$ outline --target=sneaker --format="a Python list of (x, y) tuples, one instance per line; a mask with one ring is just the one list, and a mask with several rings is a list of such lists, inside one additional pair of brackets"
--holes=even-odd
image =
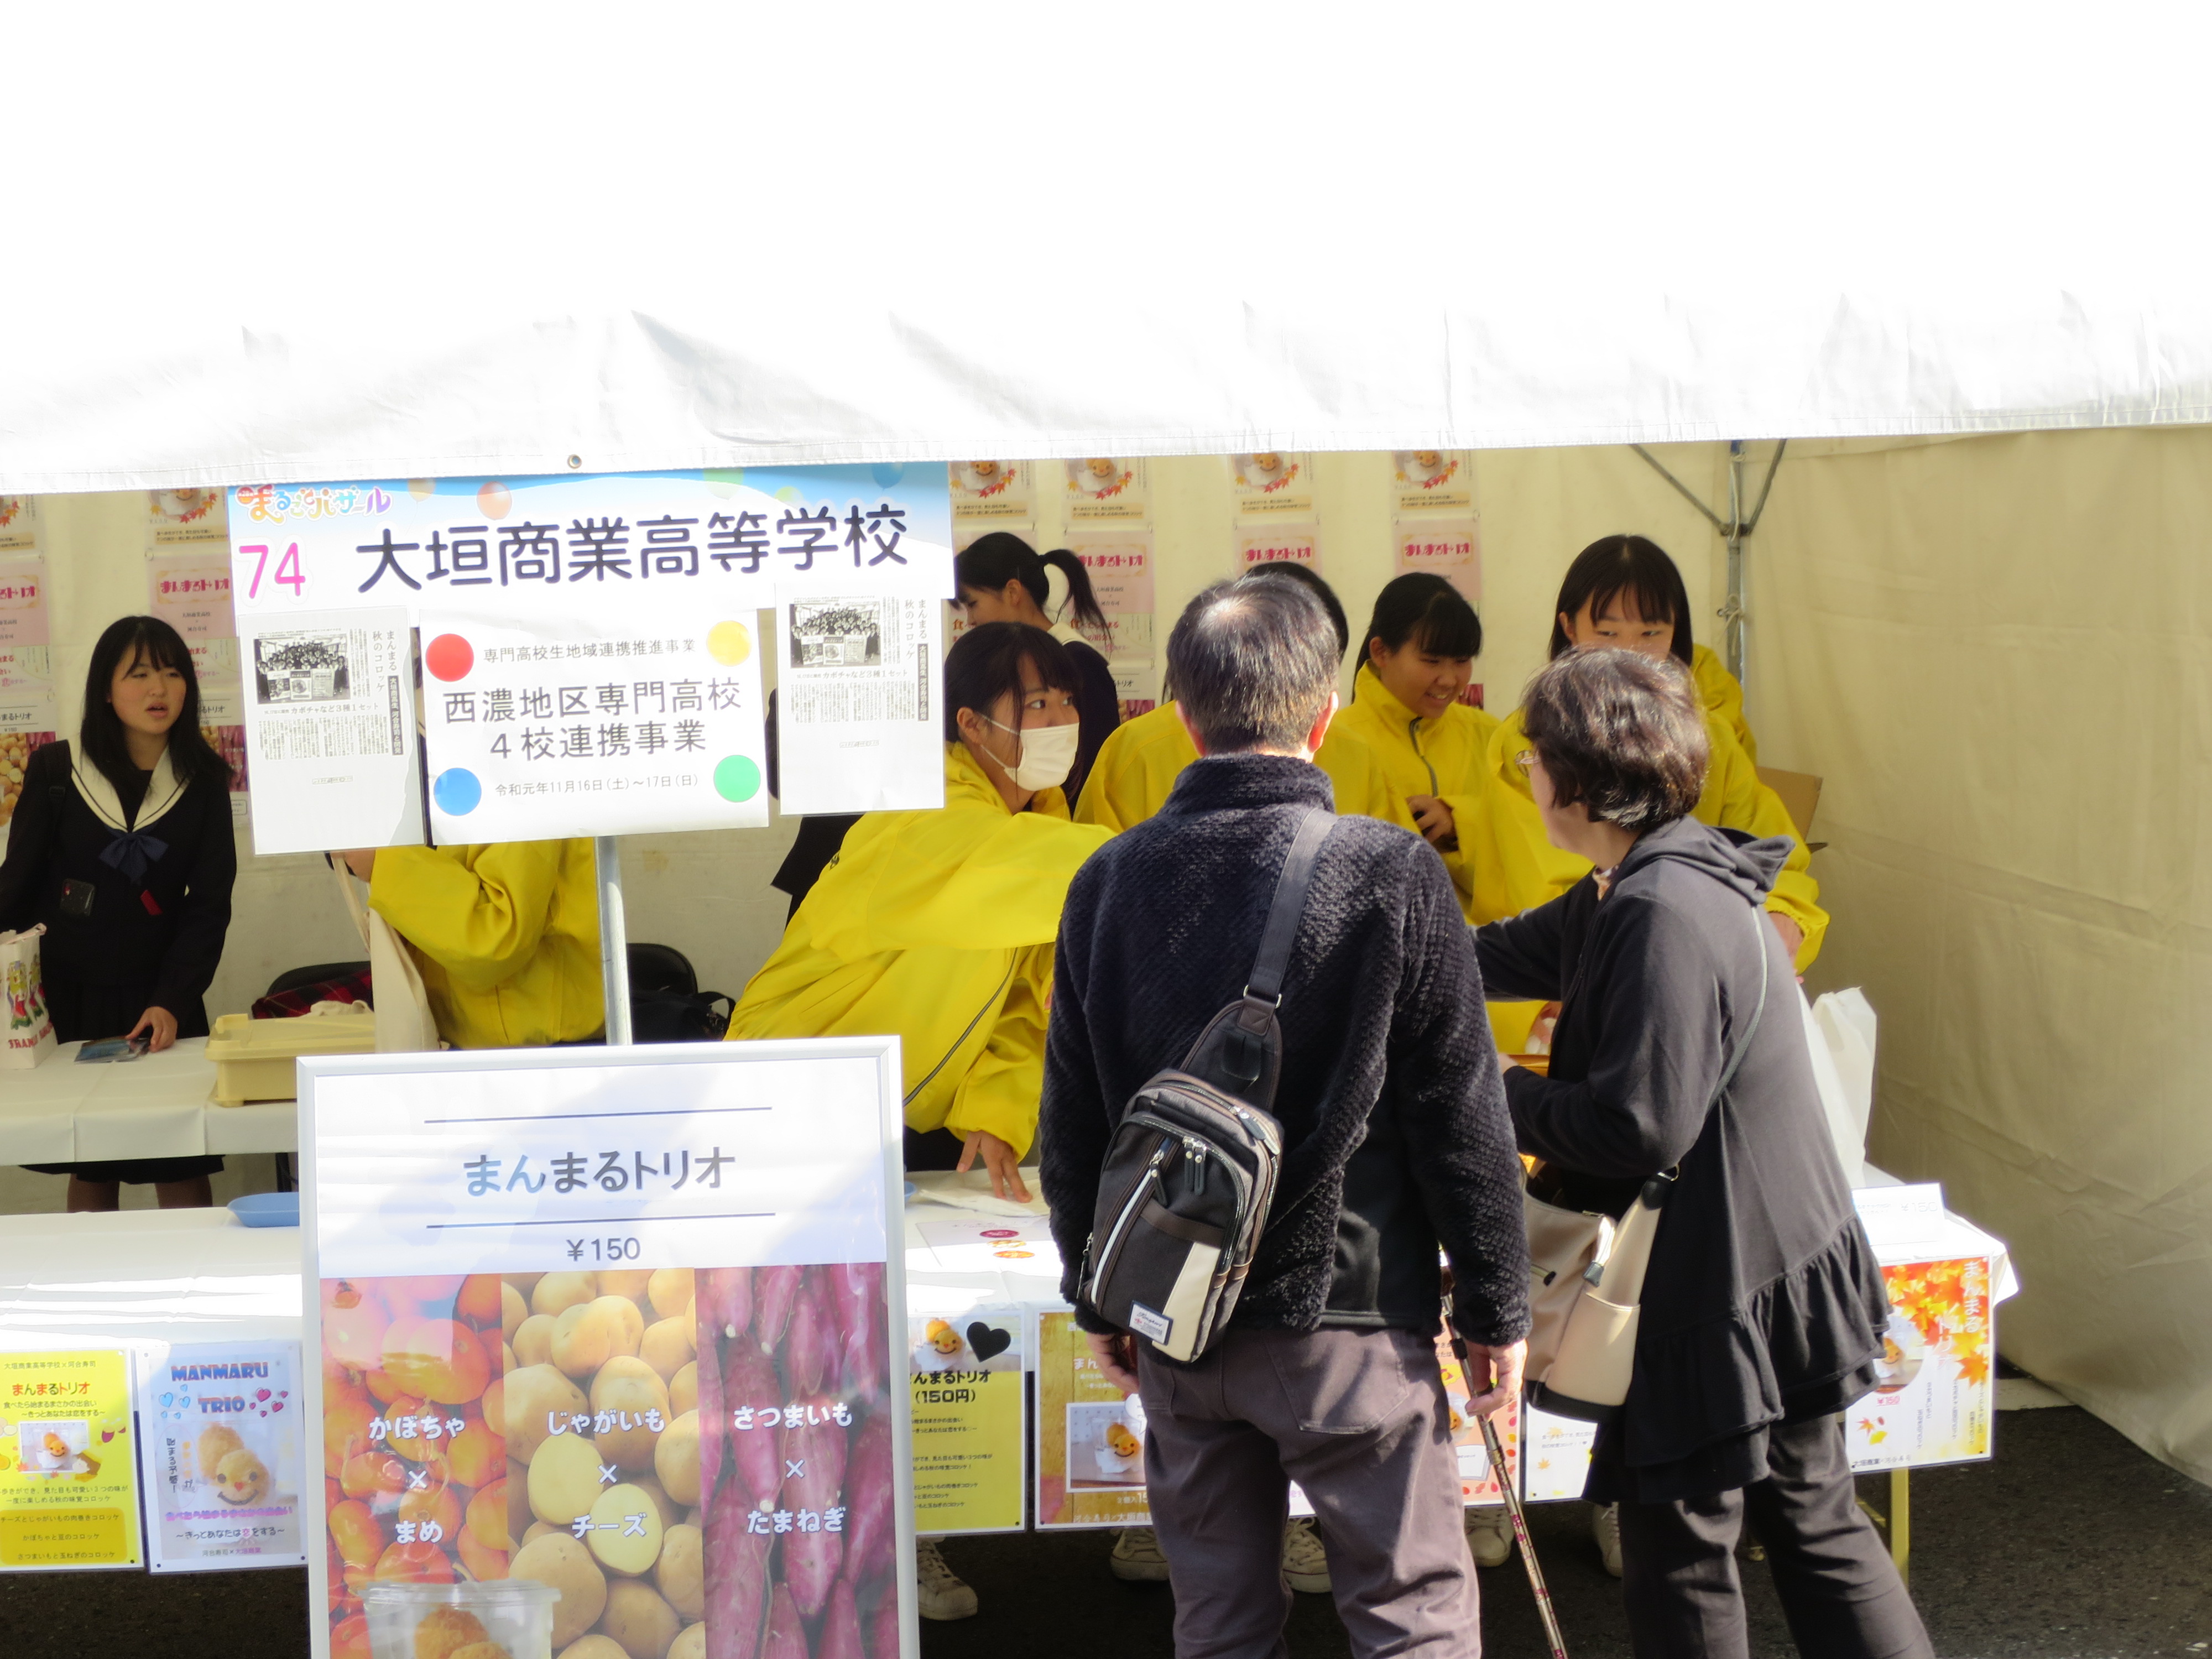
[(1308, 1594), (1327, 1594), (1332, 1589), (1326, 1553), (1310, 1517), (1292, 1518), (1285, 1527), (1279, 1565), (1284, 1579), (1292, 1590)]
[(1478, 1566), (1486, 1568), (1502, 1565), (1510, 1558), (1515, 1542), (1510, 1515), (1501, 1505), (1468, 1509), (1465, 1513), (1464, 1532), (1472, 1556)]
[(1598, 1547), (1605, 1571), (1613, 1577), (1620, 1578), (1623, 1573), (1618, 1504), (1593, 1505), (1592, 1513), (1592, 1533)]
[(943, 1622), (974, 1617), (979, 1609), (975, 1590), (956, 1575), (944, 1560), (936, 1540), (921, 1540), (916, 1544), (916, 1565), (920, 1617)]
[(1116, 1578), (1131, 1582), (1166, 1582), (1170, 1576), (1167, 1560), (1158, 1546), (1156, 1532), (1149, 1528), (1123, 1529), (1117, 1534), (1109, 1560), (1109, 1570)]

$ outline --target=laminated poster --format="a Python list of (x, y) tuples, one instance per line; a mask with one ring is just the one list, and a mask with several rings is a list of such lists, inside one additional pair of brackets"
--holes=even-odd
[(1315, 511), (1310, 457), (1283, 452), (1233, 455), (1228, 458), (1236, 514), (1242, 519), (1265, 517), (1311, 518)]
[(177, 551), (162, 550), (149, 555), (146, 561), (149, 609), (154, 615), (170, 623), (185, 641), (194, 642), (234, 638), (237, 631), (230, 600), (231, 562), (227, 548), (216, 544)]
[(0, 495), (0, 551), (17, 551), (33, 549), (39, 545), (40, 521), (36, 497), (21, 495)]
[(1239, 530), (1237, 538), (1240, 574), (1249, 573), (1267, 564), (1279, 562), (1298, 563), (1319, 574), (1320, 562), (1318, 526), (1311, 523), (1270, 522), (1259, 530)]
[(147, 1455), (149, 1566), (156, 1572), (304, 1565), (300, 1516), (306, 1410), (298, 1380), (299, 1346), (292, 1343), (173, 1345), (166, 1359), (153, 1366), (141, 1395)]
[(781, 806), (786, 814), (843, 813), (942, 806), (945, 770), (942, 628), (946, 607), (939, 600), (856, 592), (848, 595), (793, 597), (779, 606), (778, 706)]
[(684, 617), (609, 614), (597, 625), (525, 629), (426, 612), (422, 618), (429, 805), (434, 842), (453, 844), (765, 826), (769, 819), (757, 612), (720, 617), (710, 611)]
[(1107, 656), (1146, 661), (1155, 657), (1153, 536), (1148, 529), (1136, 526), (1120, 530), (1098, 530), (1070, 534), (1068, 544), (1089, 573), (1097, 599), (1109, 623), (1105, 638), (1092, 640)]
[(1124, 1395), (1101, 1373), (1071, 1312), (1049, 1310), (1038, 1313), (1035, 1334), (1037, 1359), (1036, 1446), (1036, 1523), (1041, 1529), (1149, 1525), (1143, 1455), (1146, 1421), (1140, 1398)]
[(250, 767), (259, 785), (250, 795), (254, 848), (264, 854), (422, 843), (412, 637), (405, 611), (393, 609), (250, 617), (244, 645), (249, 663), (244, 687), (246, 744)]
[(1018, 1531), (1024, 1528), (1026, 1487), (1023, 1311), (1012, 1305), (968, 1304), (959, 1293), (919, 1286), (912, 1296), (916, 1309), (927, 1306), (933, 1292), (945, 1304), (938, 1314), (911, 1310), (907, 1322), (912, 1401), (915, 1529), (921, 1534)]
[(130, 1360), (121, 1351), (0, 1353), (0, 1570), (52, 1571), (137, 1566), (141, 1561), (137, 1477), (132, 1431)]
[(0, 555), (0, 650), (22, 647), (46, 647), (49, 641), (46, 564), (43, 556), (33, 553)]
[(1882, 1264), (1892, 1310), (1877, 1365), (1877, 1388), (1846, 1411), (1846, 1448), (1854, 1474), (1990, 1457), (1994, 1400), (1995, 1315), (1989, 1257), (1971, 1257)]
[(1150, 516), (1147, 463), (1140, 459), (1089, 458), (1060, 462), (1065, 484), (1066, 520), (1071, 526), (1091, 523), (1145, 522)]
[(225, 489), (216, 487), (150, 490), (147, 492), (146, 544), (149, 551), (202, 544), (214, 544), (226, 565), (228, 538)]
[(1035, 517), (1035, 465), (1030, 462), (1009, 460), (975, 460), (953, 464), (949, 471), (952, 512), (956, 520), (982, 521), (975, 534), (994, 528), (1012, 529)]
[(1472, 517), (1399, 520), (1393, 526), (1394, 565), (1396, 574), (1425, 571), (1442, 575), (1479, 611), (1481, 599), (1480, 522)]
[(1596, 1425), (1530, 1408), (1526, 1412), (1523, 1501), (1536, 1502), (1579, 1499), (1583, 1494), (1596, 1432)]
[(21, 795), (30, 757), (40, 748), (55, 740), (58, 720), (55, 703), (51, 695), (41, 693), (0, 695), (0, 830), (10, 822)]
[(1473, 510), (1474, 456), (1468, 452), (1415, 450), (1395, 452), (1392, 456), (1395, 505), (1397, 512), (1449, 511), (1466, 514)]
[[(401, 1659), (488, 1642), (471, 1659), (568, 1652), (841, 1655), (847, 1659), (898, 1659), (912, 1616), (902, 1617), (902, 1565), (911, 1562), (907, 1389), (891, 1388), (893, 1345), (905, 1342), (901, 1262), (892, 1253), (900, 1072), (895, 1039), (845, 1039), (635, 1051), (529, 1051), (307, 1061), (301, 1070), (308, 1273), (308, 1388), (328, 1480), (307, 1528), (314, 1653)], [(514, 1599), (523, 1583), (547, 1586), (540, 1613)]]

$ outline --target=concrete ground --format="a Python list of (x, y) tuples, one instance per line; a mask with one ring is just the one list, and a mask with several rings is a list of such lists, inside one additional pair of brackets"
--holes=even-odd
[[(1912, 1589), (1943, 1659), (2130, 1659), (2212, 1653), (2212, 1491), (2160, 1466), (2087, 1413), (2069, 1407), (2002, 1413), (1994, 1462), (1921, 1472), (1912, 1479)], [(152, 1578), (145, 1574), (0, 1575), (0, 1659), (293, 1659), (307, 1652), (304, 1570)], [(1107, 1573), (1107, 1534), (953, 1540), (945, 1558), (978, 1589), (983, 1611), (971, 1621), (923, 1626), (923, 1659), (1165, 1659), (1171, 1652), (1172, 1596), (1165, 1586), (1121, 1584)], [(1534, 1509), (1535, 1537), (1573, 1659), (1615, 1659), (1629, 1651), (1616, 1584), (1600, 1569), (1579, 1504)], [(1493, 1656), (1542, 1656), (1546, 1646), (1518, 1559), (1482, 1574), (1485, 1649)], [(1349, 1650), (1327, 1598), (1298, 1596), (1288, 1640), (1295, 1659), (1334, 1659)], [(1762, 1566), (1745, 1564), (1755, 1655), (1793, 1652)], [(1886, 1478), (1862, 1486), (1877, 1507), (1887, 1498)]]

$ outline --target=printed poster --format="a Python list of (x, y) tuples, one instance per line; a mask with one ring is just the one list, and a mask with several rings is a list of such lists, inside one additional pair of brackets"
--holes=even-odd
[[(362, 1589), (373, 1580), (464, 1585), (457, 1604), (512, 1654), (526, 1652), (491, 1596), (471, 1602), (466, 1585), (514, 1577), (561, 1587), (551, 1650), (672, 1651), (694, 1626), (690, 1652), (738, 1651), (739, 1632), (715, 1631), (720, 1608), (782, 1625), (797, 1650), (896, 1659), (908, 1620), (896, 1586), (911, 1541), (907, 1389), (892, 1388), (894, 1346), (906, 1340), (899, 1263), (889, 1256), (899, 1084), (894, 1039), (612, 1051), (529, 1051), (309, 1061), (301, 1071), (308, 1260), (307, 1381), (327, 1481), (307, 1527), (314, 1652), (344, 1656), (368, 1650)], [(427, 1632), (404, 1654), (432, 1650)]]
[(0, 551), (17, 551), (35, 549), (40, 544), (40, 520), (36, 497), (21, 495), (0, 495)]
[(391, 609), (250, 617), (245, 647), (250, 665), (243, 692), (248, 766), (259, 785), (250, 795), (254, 846), (261, 854), (421, 844), (423, 839), (417, 769), (412, 636), (404, 611)]
[(0, 555), (0, 650), (27, 647), (46, 647), (49, 642), (46, 562), (42, 556), (33, 553)]
[(1099, 1371), (1083, 1334), (1068, 1311), (1046, 1310), (1036, 1315), (1036, 1523), (1040, 1530), (1149, 1525), (1143, 1462), (1145, 1415), (1140, 1397), (1124, 1395)]
[[(1449, 1335), (1440, 1333), (1437, 1340), (1439, 1364), (1449, 1411), (1449, 1428), (1460, 1474), (1463, 1504), (1469, 1506), (1502, 1505), (1504, 1501), (1497, 1471), (1493, 1468), (1480, 1420), (1468, 1414), (1470, 1394), (1464, 1368), (1451, 1347)], [(1505, 1479), (1518, 1478), (1521, 1404), (1517, 1396), (1492, 1420), (1508, 1462)]]
[(147, 494), (146, 544), (149, 551), (210, 543), (226, 554), (228, 538), (226, 508), (226, 491), (219, 487), (149, 490)]
[(777, 609), (780, 643), (778, 716), (781, 808), (786, 814), (801, 815), (939, 807), (943, 803), (945, 726), (942, 705), (945, 605), (937, 599), (856, 592), (848, 595), (793, 597)]
[(1150, 516), (1147, 463), (1141, 459), (1088, 458), (1061, 462), (1066, 488), (1066, 520), (1070, 526), (1104, 522), (1144, 523)]
[(1395, 452), (1392, 456), (1395, 512), (1449, 511), (1464, 514), (1473, 512), (1474, 456), (1470, 452), (1415, 450)]
[(1092, 531), (1070, 534), (1068, 544), (1090, 575), (1096, 598), (1109, 623), (1105, 638), (1092, 641), (1109, 657), (1149, 661), (1155, 654), (1153, 538), (1151, 531), (1140, 526), (1115, 531)]
[[(0, 695), (0, 829), (9, 823), (20, 799), (30, 757), (38, 749), (56, 739), (57, 714), (55, 702), (50, 693)], [(0, 836), (0, 846), (4, 846), (4, 836)]]
[(939, 1314), (910, 1311), (908, 1321), (914, 1445), (915, 1528), (920, 1534), (1018, 1531), (1024, 1527), (1027, 1439), (1024, 1419), (1024, 1317), (1020, 1309), (1009, 1305), (955, 1306), (959, 1292), (916, 1286), (910, 1306), (926, 1307), (933, 1296), (949, 1298)]
[(1990, 1457), (1994, 1401), (1995, 1318), (1989, 1257), (1882, 1264), (1891, 1304), (1875, 1391), (1850, 1407), (1845, 1416), (1847, 1449), (1854, 1474), (1975, 1460)]
[(14, 647), (0, 647), (0, 692), (18, 691), (49, 692), (52, 684), (50, 645), (27, 645)]
[(1127, 722), (1160, 706), (1160, 672), (1153, 663), (1117, 660), (1110, 663), (1122, 721)]
[(201, 685), (200, 716), (202, 735), (231, 768), (230, 799), (234, 828), (248, 823), (250, 792), (246, 722), (246, 695), (236, 686), (210, 686)]
[(1010, 460), (974, 460), (953, 464), (949, 472), (952, 513), (955, 521), (982, 521), (982, 529), (1014, 528), (1017, 523), (1032, 520), (1036, 511), (1035, 466), (1030, 462)]
[(1236, 455), (1228, 458), (1236, 512), (1240, 519), (1263, 517), (1311, 518), (1316, 509), (1309, 455), (1273, 452)]
[(129, 1356), (114, 1350), (50, 1352), (0, 1352), (0, 1570), (46, 1571), (138, 1565), (142, 1560)]
[(1242, 529), (1237, 533), (1239, 574), (1249, 573), (1267, 564), (1279, 562), (1297, 563), (1319, 574), (1320, 555), (1318, 526), (1313, 523), (1271, 522), (1258, 529)]
[(1480, 521), (1469, 517), (1401, 520), (1394, 524), (1394, 563), (1396, 574), (1425, 570), (1443, 576), (1479, 611), (1481, 600)]
[(149, 609), (154, 615), (170, 623), (189, 642), (234, 637), (237, 631), (230, 602), (231, 562), (227, 547), (211, 544), (181, 551), (161, 551), (149, 555), (146, 561)]
[(304, 1400), (299, 1393), (297, 1344), (177, 1344), (153, 1370), (143, 1394), (147, 1448), (149, 1565), (153, 1571), (227, 1571), (241, 1567), (305, 1565), (299, 1510), (306, 1470), (303, 1455)]
[(424, 612), (422, 622), (429, 805), (434, 843), (490, 842), (766, 825), (765, 750), (756, 613), (608, 616), (598, 627), (512, 628)]
[(1560, 1501), (1582, 1498), (1596, 1432), (1596, 1425), (1530, 1408), (1525, 1413), (1523, 1461), (1525, 1470), (1523, 1496), (1526, 1502)]

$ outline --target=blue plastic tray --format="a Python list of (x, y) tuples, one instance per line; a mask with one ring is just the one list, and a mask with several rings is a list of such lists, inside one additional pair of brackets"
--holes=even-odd
[(245, 1226), (260, 1228), (280, 1227), (297, 1227), (300, 1224), (299, 1194), (295, 1192), (246, 1194), (231, 1201), (228, 1207)]

